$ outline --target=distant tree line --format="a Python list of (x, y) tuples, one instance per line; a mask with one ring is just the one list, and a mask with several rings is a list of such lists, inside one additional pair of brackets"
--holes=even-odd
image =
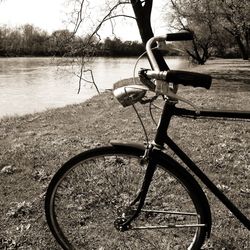
[[(89, 38), (77, 36), (68, 30), (58, 30), (49, 34), (45, 31), (30, 24), (28, 24), (14, 28), (10, 28), (6, 26), (0, 26), (0, 56), (4, 57), (19, 56), (87, 56), (137, 56), (141, 54), (145, 51), (144, 45), (136, 41), (123, 41), (118, 38), (107, 38), (103, 41), (93, 37), (93, 43), (89, 43)], [(188, 9), (183, 6), (182, 10), (177, 4), (179, 0), (171, 0), (174, 10), (174, 22), (172, 19), (172, 24), (177, 28), (195, 31), (195, 39), (192, 47), (185, 47), (189, 55), (198, 63), (203, 64), (210, 56), (225, 57), (229, 58), (238, 57), (242, 57), (247, 60), (249, 54), (250, 24), (245, 30), (245, 36), (241, 36), (246, 40), (241, 43), (237, 35), (233, 36), (228, 30), (222, 27), (223, 22), (216, 26), (213, 24), (215, 17), (208, 11), (208, 7), (200, 11), (196, 8)], [(172, 49), (171, 44), (167, 55), (178, 55), (179, 53)], [(187, 21), (184, 25), (183, 20), (180, 16), (185, 16)], [(207, 3), (212, 4), (209, 0), (201, 0)], [(195, 0), (185, 0), (190, 2)], [(238, 34), (236, 29), (235, 33)]]
[(92, 56), (137, 56), (144, 52), (145, 49), (142, 43), (135, 41), (122, 41), (118, 38), (111, 39), (107, 38), (103, 41), (93, 42), (93, 46), (92, 51), (89, 45), (85, 47), (84, 45), (86, 38), (75, 36), (68, 30), (59, 30), (55, 31), (51, 34), (49, 34), (45, 31), (28, 24), (23, 26), (15, 28), (9, 28), (5, 26), (0, 27), (0, 56), (72, 56), (82, 56), (88, 54)]

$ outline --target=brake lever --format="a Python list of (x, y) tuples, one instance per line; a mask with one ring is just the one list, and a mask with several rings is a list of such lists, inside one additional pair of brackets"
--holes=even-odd
[(138, 73), (140, 80), (143, 84), (149, 88), (149, 90), (153, 91), (154, 93), (155, 89), (155, 84), (147, 77), (146, 72), (149, 70), (147, 69), (141, 69)]

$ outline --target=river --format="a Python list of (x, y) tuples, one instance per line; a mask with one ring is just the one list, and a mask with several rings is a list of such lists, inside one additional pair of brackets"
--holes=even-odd
[[(89, 83), (82, 83), (81, 90), (78, 95), (78, 78), (75, 74), (79, 74), (79, 68), (75, 67), (72, 68), (72, 64), (61, 65), (61, 59), (43, 58), (0, 58), (0, 117), (26, 114), (43, 111), (49, 108), (60, 107), (70, 104), (82, 102), (91, 97), (97, 94), (95, 88)], [(92, 68), (96, 83), (101, 91), (112, 88), (113, 84), (117, 81), (125, 78), (129, 78), (133, 76), (133, 68), (137, 58), (112, 58), (98, 57), (86, 67)], [(184, 59), (177, 57), (172, 57), (167, 61), (171, 69), (184, 68), (188, 66), (188, 62)], [(138, 65), (138, 69), (142, 67), (150, 68), (146, 59), (142, 59)], [(86, 73), (84, 76), (87, 80), (91, 79), (90, 74)]]

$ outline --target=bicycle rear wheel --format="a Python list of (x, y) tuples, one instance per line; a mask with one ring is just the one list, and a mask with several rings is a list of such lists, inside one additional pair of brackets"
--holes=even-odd
[(48, 224), (55, 238), (64, 249), (97, 249), (101, 250), (118, 249), (200, 249), (205, 239), (207, 222), (206, 214), (199, 198), (193, 191), (201, 188), (195, 184), (192, 177), (171, 170), (174, 166), (161, 166), (157, 169), (142, 211), (138, 218), (132, 222), (130, 230), (123, 232), (118, 231), (114, 225), (118, 218), (125, 217), (132, 213), (136, 207), (128, 206), (136, 198), (141, 187), (146, 167), (140, 163), (143, 150), (127, 147), (114, 147), (110, 146), (87, 151), (71, 159), (60, 168), (53, 178), (47, 190), (45, 202), (45, 211)]

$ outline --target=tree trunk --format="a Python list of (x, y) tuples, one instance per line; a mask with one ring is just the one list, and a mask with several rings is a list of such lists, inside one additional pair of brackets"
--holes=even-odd
[[(200, 65), (204, 65), (208, 58), (209, 58), (208, 47), (208, 43), (204, 45), (205, 46), (200, 45), (200, 49), (198, 49), (197, 41), (198, 40), (194, 39), (192, 41), (192, 50), (194, 51), (186, 50), (186, 51), (191, 58), (192, 58), (193, 62)], [(201, 49), (202, 51), (202, 52), (200, 51)]]
[[(152, 8), (153, 0), (145, 0), (144, 3), (140, 0), (131, 0), (131, 2), (135, 15), (140, 34), (142, 40), (145, 45), (146, 45), (147, 41), (154, 36), (151, 25), (151, 12)], [(168, 70), (169, 68), (166, 63), (161, 52), (157, 50), (154, 50), (153, 52), (159, 65), (160, 70)]]
[(240, 35), (236, 35), (235, 38), (240, 50), (242, 57), (243, 60), (247, 60), (249, 59), (248, 50), (244, 45), (241, 39)]

